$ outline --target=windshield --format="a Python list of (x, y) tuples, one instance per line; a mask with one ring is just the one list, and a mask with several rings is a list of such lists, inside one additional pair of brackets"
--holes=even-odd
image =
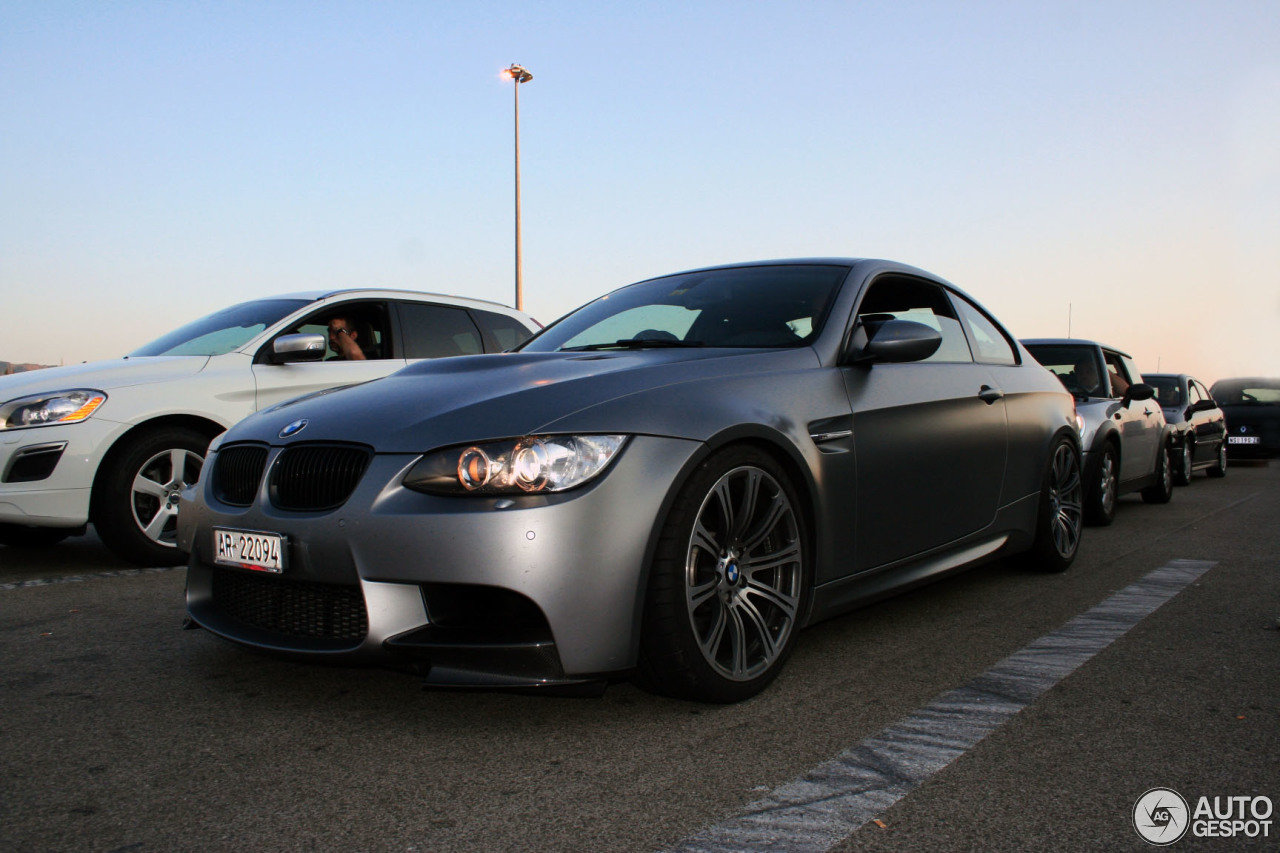
[(529, 341), (522, 349), (531, 352), (574, 351), (671, 347), (797, 347), (811, 343), (819, 334), (834, 295), (848, 273), (847, 266), (790, 264), (774, 266), (753, 266), (690, 273), (637, 283), (609, 294), (572, 313)]
[(1212, 386), (1210, 394), (1220, 405), (1280, 405), (1280, 379), (1233, 379), (1219, 381)]
[(1183, 395), (1180, 383), (1176, 376), (1151, 375), (1144, 375), (1145, 381), (1155, 389), (1155, 397), (1162, 407), (1177, 407), (1183, 404)]
[(222, 310), (181, 327), (130, 353), (128, 357), (155, 356), (210, 356), (219, 355), (236, 350), (282, 318), (308, 304), (308, 299), (270, 299), (243, 303)]

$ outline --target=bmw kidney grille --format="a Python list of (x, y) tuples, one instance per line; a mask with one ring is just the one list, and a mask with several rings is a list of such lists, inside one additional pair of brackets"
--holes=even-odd
[[(269, 493), (271, 503), (278, 508), (294, 511), (323, 511), (339, 507), (351, 496), (368, 466), (372, 453), (368, 447), (345, 445), (299, 444), (282, 450), (270, 466)], [(224, 447), (218, 453), (214, 468), (213, 491), (219, 500), (232, 506), (250, 506), (258, 493), (270, 452), (266, 445), (244, 444)]]
[(281, 509), (297, 511), (313, 511), (333, 509), (343, 504), (355, 489), (369, 464), (371, 452), (368, 448), (348, 445), (297, 445), (286, 448), (276, 459), (271, 472), (270, 492), (272, 504)]

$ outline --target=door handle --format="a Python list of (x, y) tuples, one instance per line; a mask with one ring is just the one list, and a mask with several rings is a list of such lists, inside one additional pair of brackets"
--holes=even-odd
[(993, 404), (1004, 397), (1003, 391), (991, 387), (983, 384), (978, 394), (979, 398), (989, 405)]

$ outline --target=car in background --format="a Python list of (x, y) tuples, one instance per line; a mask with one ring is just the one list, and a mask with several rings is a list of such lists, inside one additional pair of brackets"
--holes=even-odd
[[(343, 290), (278, 296), (234, 305), (178, 329), (120, 359), (62, 367), (0, 377), (0, 546), (46, 545), (83, 532), (90, 521), (105, 544), (118, 555), (139, 565), (175, 565), (187, 559), (176, 547), (176, 517), (183, 488), (197, 480), (209, 441), (246, 415), (298, 395), (383, 377), (416, 360), (505, 351), (528, 339), (539, 326), (530, 317), (495, 303), (412, 291), (388, 290)], [(349, 359), (339, 356), (342, 337), (359, 344)]]
[(1162, 407), (1166, 420), (1174, 430), (1174, 480), (1177, 485), (1190, 485), (1194, 471), (1203, 470), (1211, 477), (1225, 477), (1227, 468), (1227, 429), (1225, 416), (1207, 388), (1193, 377), (1186, 374), (1161, 373), (1151, 374), (1143, 374), (1143, 380), (1155, 389), (1155, 399)]
[(1119, 495), (1139, 490), (1145, 503), (1168, 503), (1173, 491), (1172, 459), (1173, 431), (1166, 422), (1161, 406), (1154, 399), (1154, 388), (1144, 382), (1132, 358), (1123, 351), (1091, 341), (1078, 339), (1024, 339), (1022, 343), (1075, 397), (1085, 457), (1085, 517), (1090, 523), (1102, 526), (1114, 521)]
[(1226, 416), (1228, 430), (1227, 449), (1231, 459), (1250, 460), (1280, 458), (1280, 378), (1245, 377), (1224, 379), (1214, 383), (1210, 391)]
[(194, 623), (247, 647), (321, 660), (404, 665), (435, 685), (593, 689), (628, 674), (653, 691), (702, 701), (731, 702), (756, 694), (778, 674), (803, 626), (944, 573), (1009, 554), (1045, 573), (1066, 570), (1076, 555), (1081, 533), (1080, 447), (1072, 399), (981, 306), (946, 282), (917, 269), (884, 260), (818, 259), (714, 267), (648, 280), (601, 296), (503, 357), (453, 359), (411, 366), (381, 381), (292, 401), (251, 416), (214, 442), (207, 469), (179, 517), (180, 543), (189, 553), (187, 604)]

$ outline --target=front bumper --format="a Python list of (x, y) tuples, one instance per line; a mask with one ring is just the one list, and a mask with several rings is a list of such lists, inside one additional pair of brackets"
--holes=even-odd
[[(442, 497), (418, 493), (399, 485), (417, 455), (376, 455), (346, 504), (335, 510), (310, 514), (275, 509), (264, 485), (251, 508), (224, 505), (213, 495), (213, 475), (206, 476), (179, 516), (179, 546), (191, 553), (187, 598), (189, 613), (198, 624), (225, 638), (264, 650), (328, 660), (410, 666), (425, 673), (429, 683), (453, 685), (569, 685), (634, 667), (649, 548), (675, 477), (701, 445), (692, 441), (635, 435), (603, 476), (587, 487), (560, 495), (502, 498)], [(213, 527), (278, 533), (287, 537), (285, 570), (278, 575), (213, 564)]]
[(91, 487), (104, 450), (124, 427), (99, 417), (78, 424), (0, 431), (0, 522), (42, 527), (78, 527), (88, 522)]

